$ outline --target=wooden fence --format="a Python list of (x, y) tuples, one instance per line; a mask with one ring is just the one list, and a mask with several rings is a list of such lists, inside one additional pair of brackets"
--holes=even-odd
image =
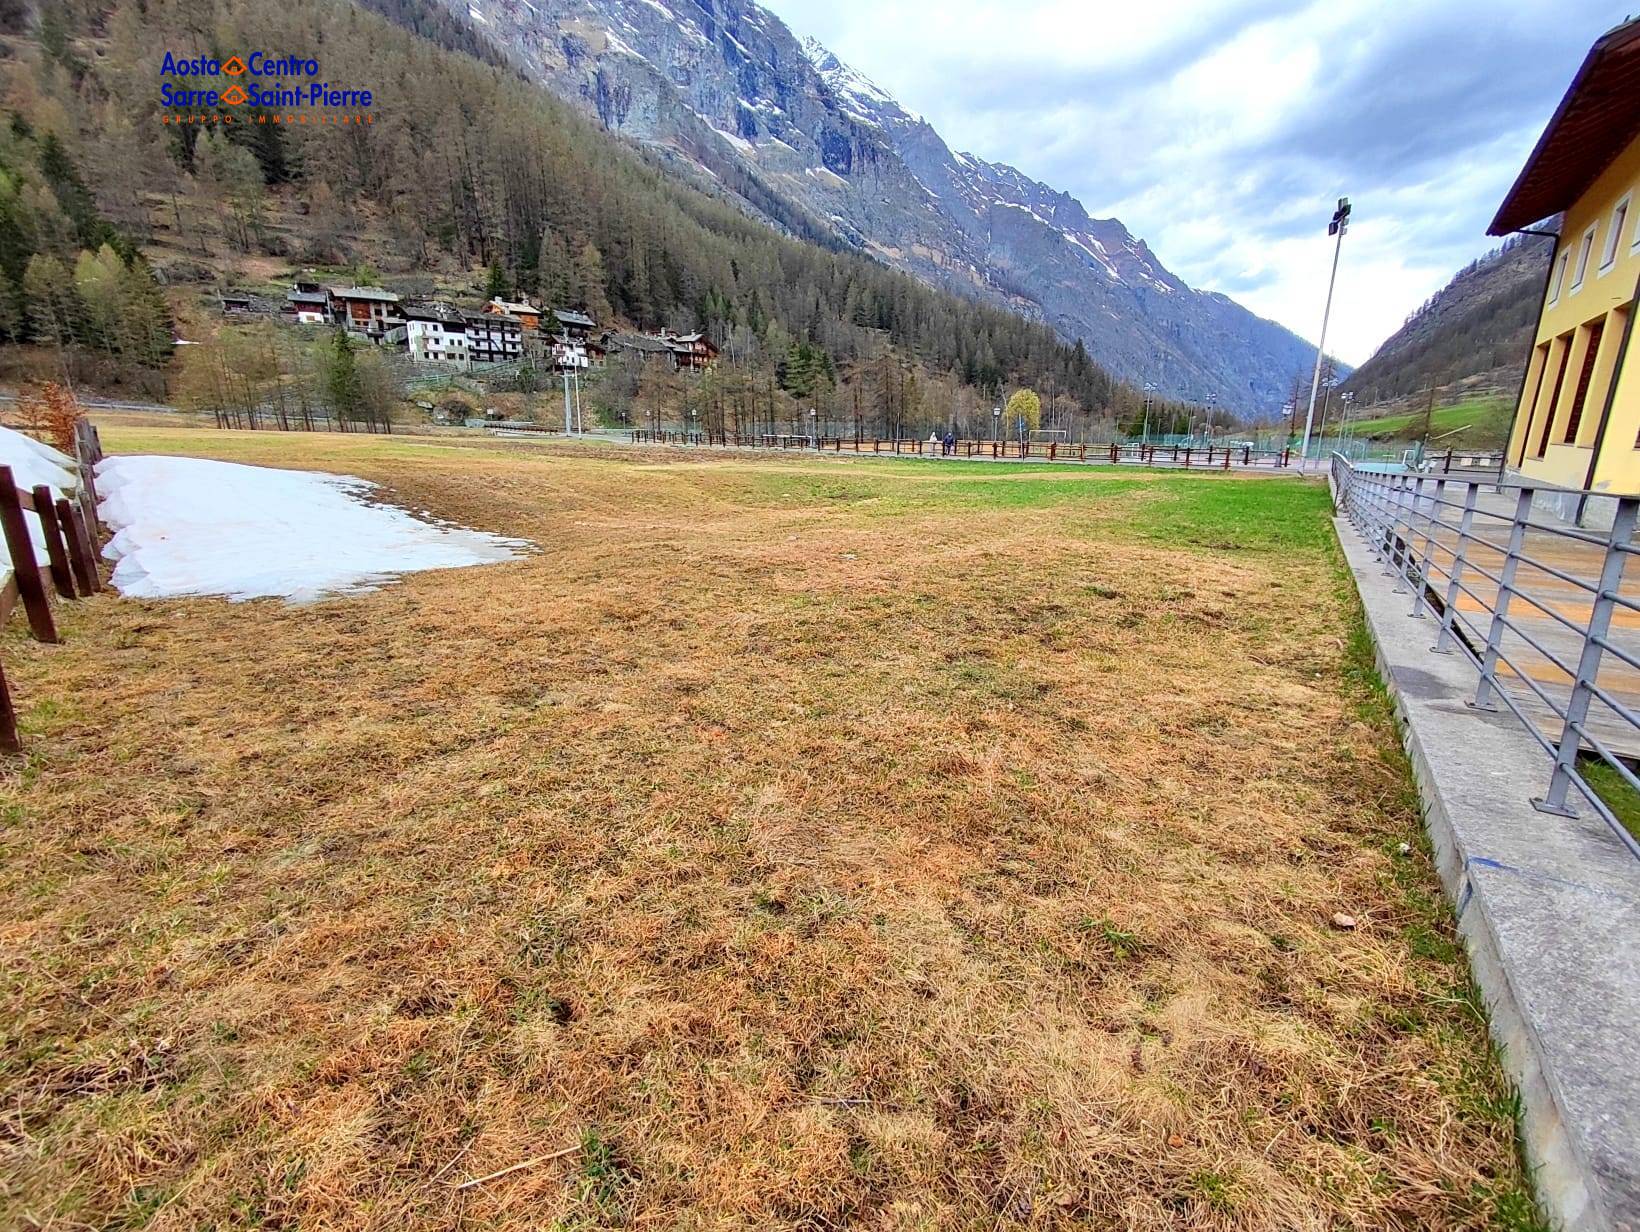
[[(20, 605), (35, 640), (52, 643), (60, 642), (51, 606), (51, 594), (71, 601), (94, 594), (102, 587), (96, 559), (101, 528), (97, 522), (94, 467), (103, 456), (96, 429), (83, 419), (76, 425), (74, 445), (75, 464), (81, 483), (77, 498), (55, 497), (45, 484), (26, 490), (19, 488), (10, 467), (0, 465), (0, 525), (11, 563), (11, 572), (0, 588), (0, 627)], [(20, 748), (14, 708), (3, 669), (0, 665), (0, 748), (13, 751)], [(25, 513), (34, 512), (40, 525), (46, 553), (46, 562), (39, 562)]]
[(259, 431), (314, 431), (392, 434), (391, 422), (387, 417), (371, 414), (357, 418), (336, 417), (326, 412), (304, 409), (282, 409), (275, 406), (248, 410), (241, 408), (219, 408), (213, 411), (215, 426), (219, 428)]
[(633, 443), (861, 453), (1116, 464), (1122, 463), (1191, 469), (1219, 469), (1264, 467), (1279, 469), (1290, 466), (1291, 450), (1259, 450), (1249, 445), (1211, 445), (1195, 446), (1138, 444), (957, 440), (949, 449), (939, 440), (820, 437), (786, 434), (727, 434), (636, 429), (630, 432)]

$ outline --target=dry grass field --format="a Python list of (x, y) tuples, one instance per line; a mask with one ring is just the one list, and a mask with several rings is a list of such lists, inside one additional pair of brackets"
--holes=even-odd
[(107, 446), (342, 471), (381, 481), (407, 506), (538, 543), (541, 553), (506, 565), (416, 575), (380, 593), (307, 605), (99, 599), (63, 607), (66, 645), (36, 646), (12, 622), (0, 644), (21, 708), (28, 754), (5, 765), (0, 843), (0, 1228), (786, 1228), (1417, 1229), (1536, 1228), (1513, 1139), (1513, 1111), (1419, 833), (1415, 797), (1370, 673), (1318, 486), (1291, 480), (860, 460), (749, 458), (476, 440), (254, 434), (106, 425)]

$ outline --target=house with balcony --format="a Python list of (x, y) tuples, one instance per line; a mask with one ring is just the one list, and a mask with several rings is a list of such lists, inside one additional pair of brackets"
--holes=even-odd
[(363, 336), (374, 342), (402, 342), (405, 337), (405, 320), (401, 312), (400, 296), (382, 288), (353, 286), (344, 288), (328, 287), (332, 321), (351, 333)]
[(698, 372), (710, 367), (717, 360), (718, 348), (702, 333), (678, 334), (668, 331), (662, 335), (662, 339), (671, 353), (676, 367), (679, 371)]
[(329, 290), (316, 283), (296, 282), (287, 294), (283, 311), (301, 325), (322, 325), (332, 320)]
[(553, 313), (559, 324), (560, 330), (574, 340), (584, 342), (590, 339), (596, 329), (596, 324), (591, 317), (582, 312), (566, 308), (554, 308)]
[(534, 333), (540, 329), (543, 309), (530, 303), (527, 297), (515, 302), (496, 297), (488, 301), (484, 308), (484, 313), (501, 316), (510, 316), (517, 319), (524, 333)]
[(441, 302), (406, 304), (403, 310), (406, 325), (406, 342), (409, 358), (415, 363), (440, 365), (459, 370), (466, 370), (470, 364), (466, 315), (452, 305)]
[(469, 359), (472, 364), (515, 363), (522, 361), (524, 352), (523, 329), (521, 321), (514, 315), (487, 311), (463, 313)]
[(1572, 495), (1581, 488), (1614, 495), (1640, 493), (1640, 373), (1628, 360), (1640, 281), (1640, 105), (1640, 20), (1630, 20), (1606, 33), (1592, 47), (1488, 229), (1496, 237), (1521, 232), (1552, 237), (1555, 246), (1535, 335), (1509, 439), (1506, 462), (1520, 477), (1571, 490), (1564, 498), (1548, 492), (1538, 498), (1565, 516), (1596, 523), (1610, 503)]

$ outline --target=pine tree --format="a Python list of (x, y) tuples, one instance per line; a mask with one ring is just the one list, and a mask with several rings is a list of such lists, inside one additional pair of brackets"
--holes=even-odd
[(499, 261), (495, 261), (490, 264), (487, 276), (485, 288), (485, 295), (487, 299), (507, 299), (509, 287), (504, 269)]
[(0, 336), (15, 341), (21, 336), (23, 323), (23, 310), (20, 287), (0, 268)]
[(29, 323), (32, 334), (37, 340), (62, 348), (77, 340), (78, 310), (69, 273), (63, 262), (51, 254), (37, 254), (29, 259), (24, 278), (24, 290), (29, 309)]
[(601, 254), (596, 246), (589, 241), (582, 247), (577, 263), (580, 303), (582, 310), (596, 321), (607, 321), (614, 315), (607, 294), (607, 277)]
[(363, 401), (363, 390), (352, 343), (344, 331), (337, 330), (325, 361), (323, 384), (326, 401), (339, 421), (351, 421), (358, 417)]

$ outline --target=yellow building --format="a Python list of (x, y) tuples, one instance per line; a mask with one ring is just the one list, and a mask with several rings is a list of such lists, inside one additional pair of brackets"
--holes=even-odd
[[(1593, 46), (1488, 230), (1493, 236), (1544, 229), (1535, 225), (1562, 215), (1539, 322), (1509, 440), (1507, 461), (1523, 478), (1610, 494), (1640, 494), (1640, 368), (1624, 373), (1640, 283), (1640, 19), (1612, 29)], [(1584, 501), (1568, 499), (1567, 515), (1584, 515)]]

